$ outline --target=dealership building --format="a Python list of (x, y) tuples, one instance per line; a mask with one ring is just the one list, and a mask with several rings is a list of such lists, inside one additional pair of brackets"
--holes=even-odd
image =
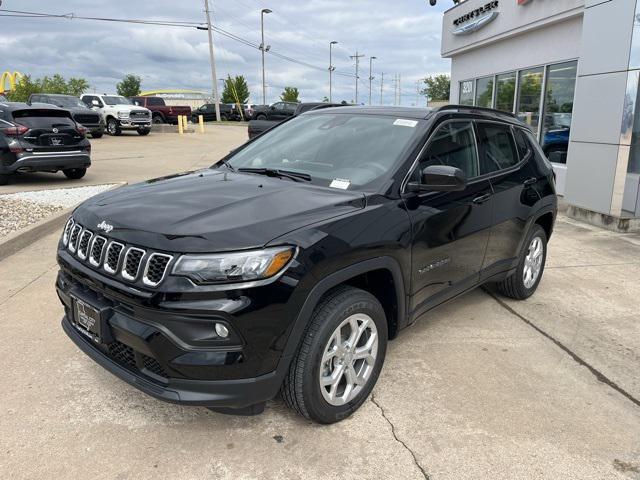
[(621, 230), (640, 228), (640, 101), (638, 89), (640, 65), (640, 1), (630, 0), (465, 0), (447, 10), (443, 17), (442, 56), (451, 59), (451, 103), (497, 108), (514, 113), (533, 129), (554, 166), (558, 190), (569, 206), (569, 215)]

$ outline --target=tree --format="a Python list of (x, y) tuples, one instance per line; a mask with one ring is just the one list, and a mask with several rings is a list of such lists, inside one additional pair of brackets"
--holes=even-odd
[(229, 74), (225, 81), (221, 99), (222, 103), (246, 104), (250, 95), (247, 82), (243, 75), (238, 75), (232, 78)]
[(141, 77), (131, 74), (127, 74), (116, 86), (118, 94), (125, 97), (131, 97), (138, 96), (141, 91)]
[(10, 101), (23, 102), (27, 102), (31, 94), (38, 93), (63, 94), (68, 95), (79, 96), (89, 89), (89, 83), (84, 78), (71, 78), (67, 81), (59, 74), (54, 74), (52, 77), (46, 76), (42, 78), (33, 80), (30, 75), (24, 75), (16, 85), (15, 89), (6, 96)]
[(425, 88), (420, 92), (430, 100), (437, 101), (445, 101), (449, 100), (450, 92), (450, 76), (442, 74), (428, 77), (424, 79)]
[(280, 97), (281, 101), (292, 102), (299, 102), (299, 92), (297, 88), (295, 87), (285, 87)]

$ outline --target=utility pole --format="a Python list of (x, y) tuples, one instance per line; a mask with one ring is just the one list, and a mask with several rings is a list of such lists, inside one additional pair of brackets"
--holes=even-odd
[(331, 104), (332, 100), (332, 73), (335, 69), (332, 64), (332, 46), (338, 43), (337, 41), (331, 41), (329, 45), (329, 101)]
[(397, 99), (398, 93), (397, 95), (398, 79), (398, 73), (394, 74), (393, 84), (394, 88), (394, 96), (393, 105), (397, 105)]
[(355, 83), (356, 81), (355, 88), (355, 104), (358, 104), (358, 90), (359, 74), (358, 76), (359, 70), (359, 59), (365, 56), (364, 54), (360, 54), (356, 51), (355, 55), (349, 57), (352, 59), (355, 59)]
[(419, 91), (420, 83), (420, 79), (416, 80), (416, 101), (415, 106), (418, 107), (419, 105), (419, 101), (420, 89)]
[(215, 57), (212, 33), (212, 28), (210, 19), (209, 4), (209, 0), (204, 0), (205, 10), (206, 15), (208, 36), (210, 61), (212, 81), (212, 87), (214, 99), (215, 106), (216, 120), (220, 121), (220, 110), (216, 71), (215, 62)]
[(272, 10), (268, 9), (261, 9), (261, 41), (260, 48), (261, 52), (262, 68), (262, 93), (263, 105), (267, 104), (266, 103), (266, 95), (265, 72), (265, 51), (269, 51), (269, 47), (265, 46), (264, 37), (264, 15), (267, 14), (272, 13)]
[(369, 78), (369, 105), (373, 104), (372, 103), (372, 81), (374, 78), (372, 75), (372, 61), (378, 57), (373, 56), (371, 57), (370, 58)]
[(380, 105), (384, 104), (383, 103), (383, 90), (384, 76), (384, 72), (382, 72), (381, 74), (381, 78), (380, 95)]
[(402, 100), (401, 81), (401, 74), (398, 74), (398, 105), (401, 105)]

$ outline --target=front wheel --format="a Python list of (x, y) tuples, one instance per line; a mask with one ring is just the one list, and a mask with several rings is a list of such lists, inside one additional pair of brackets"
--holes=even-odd
[(112, 118), (109, 118), (107, 122), (107, 132), (108, 134), (113, 136), (117, 136), (121, 134), (121, 129), (119, 123), (116, 119)]
[(150, 133), (150, 129), (144, 128), (138, 128), (137, 131), (138, 134), (142, 136), (148, 135)]
[(80, 179), (84, 177), (86, 173), (87, 168), (73, 168), (69, 169), (64, 169), (63, 172), (65, 176), (69, 179), (75, 180)]
[(163, 117), (160, 115), (154, 115), (152, 119), (152, 122), (157, 125), (165, 123)]
[(281, 392), (286, 403), (293, 409), (307, 418), (319, 423), (330, 424), (348, 417), (362, 405), (371, 392), (377, 380), (385, 358), (387, 343), (387, 324), (384, 311), (378, 300), (368, 292), (352, 287), (344, 286), (336, 289), (325, 297), (315, 309), (298, 352), (292, 361), (289, 372), (284, 380)]
[(547, 247), (547, 236), (545, 231), (539, 224), (534, 224), (525, 242), (525, 250), (521, 257), (515, 272), (505, 279), (497, 284), (499, 292), (508, 297), (519, 300), (523, 300), (531, 296), (536, 290), (541, 280), (546, 261)]

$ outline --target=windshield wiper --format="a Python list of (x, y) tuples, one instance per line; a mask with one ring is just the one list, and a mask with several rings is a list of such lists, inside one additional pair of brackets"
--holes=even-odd
[(238, 171), (241, 172), (255, 173), (272, 177), (284, 178), (288, 178), (294, 181), (298, 182), (302, 180), (311, 181), (312, 177), (308, 174), (285, 170), (268, 168), (239, 168)]

